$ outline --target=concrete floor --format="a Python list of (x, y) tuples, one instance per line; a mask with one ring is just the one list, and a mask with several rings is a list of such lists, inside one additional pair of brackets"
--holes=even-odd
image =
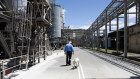
[[(38, 69), (36, 69), (36, 73), (33, 74), (33, 73), (29, 71), (31, 70), (27, 71), (31, 73), (27, 74), (31, 76), (27, 76), (26, 74), (24, 74), (24, 78), (22, 79), (139, 79), (134, 77), (136, 77), (136, 76), (126, 71), (111, 64), (102, 60), (103, 59), (98, 59), (100, 58), (93, 56), (95, 55), (92, 55), (86, 51), (82, 50), (84, 49), (77, 48), (73, 48), (75, 49), (75, 53), (72, 58), (78, 57), (80, 60), (80, 65), (77, 69), (73, 69), (72, 65), (70, 66), (65, 66), (65, 55), (62, 56), (58, 58), (52, 60), (48, 63), (44, 64), (44, 66), (42, 68)], [(19, 77), (15, 78), (15, 79), (19, 79), (17, 78)], [(52, 65), (49, 65), (50, 64)]]

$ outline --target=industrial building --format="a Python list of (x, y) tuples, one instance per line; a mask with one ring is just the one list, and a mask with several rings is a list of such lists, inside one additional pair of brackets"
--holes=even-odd
[(129, 27), (129, 33), (128, 31), (129, 34), (128, 41), (129, 47), (128, 45), (128, 50), (133, 52), (140, 53), (140, 25), (136, 25)]
[[(137, 25), (133, 25), (128, 27), (128, 50), (129, 52), (140, 53), (140, 42), (139, 44), (140, 40), (140, 28), (139, 27), (140, 25), (139, 24)], [(116, 44), (116, 37), (117, 33), (116, 35), (117, 32), (115, 31), (108, 34), (108, 43), (109, 41), (108, 46), (109, 49), (114, 49), (115, 50), (117, 45)], [(119, 30), (119, 47), (118, 45), (119, 49), (120, 50), (124, 50), (124, 42), (123, 37), (124, 39), (124, 30), (123, 32), (124, 28), (123, 28)]]
[(83, 35), (87, 32), (86, 31), (85, 29), (62, 29), (62, 39), (63, 37), (66, 41), (67, 44), (69, 42), (67, 41), (72, 41), (73, 46), (82, 46), (83, 42), (82, 41), (83, 37), (82, 39)]

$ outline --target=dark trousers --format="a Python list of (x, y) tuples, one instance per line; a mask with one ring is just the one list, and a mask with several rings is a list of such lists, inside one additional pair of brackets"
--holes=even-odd
[(66, 64), (69, 65), (67, 64), (71, 65), (71, 63), (72, 51), (67, 51), (66, 58)]

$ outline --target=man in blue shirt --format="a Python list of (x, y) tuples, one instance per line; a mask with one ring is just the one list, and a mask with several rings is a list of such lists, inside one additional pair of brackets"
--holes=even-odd
[(64, 49), (64, 50), (66, 57), (66, 65), (71, 65), (71, 58), (73, 53), (74, 55), (74, 50), (72, 45), (71, 42), (71, 40), (68, 45), (67, 43)]

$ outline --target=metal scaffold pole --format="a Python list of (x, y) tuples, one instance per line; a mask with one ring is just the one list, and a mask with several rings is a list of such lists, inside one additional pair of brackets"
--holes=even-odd
[(126, 59), (127, 55), (127, 0), (124, 0), (124, 5), (125, 3), (124, 8), (124, 56)]

